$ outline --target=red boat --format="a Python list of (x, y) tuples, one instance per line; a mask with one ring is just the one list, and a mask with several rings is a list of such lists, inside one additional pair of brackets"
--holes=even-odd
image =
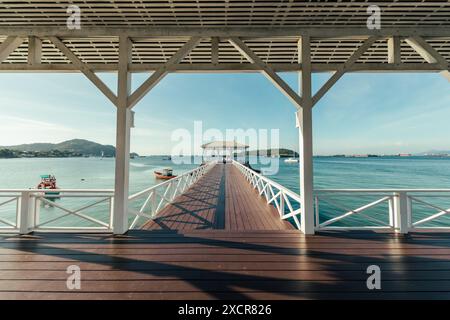
[(56, 191), (58, 189), (56, 184), (56, 180), (55, 176), (48, 174), (50, 175), (41, 175), (41, 182), (37, 185), (37, 189), (52, 190), (50, 191), (46, 191), (45, 194), (48, 195), (59, 195), (59, 193), (60, 192)]
[(166, 168), (161, 171), (163, 172), (158, 171), (154, 171), (155, 176), (157, 179), (168, 180), (176, 177), (176, 175), (173, 175), (173, 170), (169, 168)]

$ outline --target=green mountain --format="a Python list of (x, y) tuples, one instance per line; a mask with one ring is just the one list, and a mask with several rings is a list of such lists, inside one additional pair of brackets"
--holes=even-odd
[[(246, 151), (246, 155), (249, 156), (278, 156), (282, 158), (291, 157), (298, 157), (299, 155), (298, 153), (292, 150), (284, 148), (280, 148), (278, 149), (257, 150)], [(242, 151), (239, 155), (240, 155), (244, 154), (243, 153)]]
[(74, 139), (55, 144), (47, 143), (39, 143), (27, 144), (3, 147), (0, 147), (0, 149), (5, 149), (22, 152), (36, 152), (41, 153), (58, 152), (66, 154), (80, 155), (89, 156), (101, 156), (103, 151), (105, 157), (111, 157), (115, 156), (115, 147), (111, 145), (102, 145), (91, 141), (80, 139)]
[(48, 152), (48, 151), (53, 149), (56, 145), (55, 144), (47, 143), (34, 143), (32, 144), (26, 144), (11, 146), (4, 146), (0, 147), (0, 149), (7, 149), (16, 151), (31, 152)]

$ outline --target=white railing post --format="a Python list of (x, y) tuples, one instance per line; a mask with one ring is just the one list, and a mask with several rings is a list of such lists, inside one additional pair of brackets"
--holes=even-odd
[(31, 232), (32, 230), (32, 222), (34, 214), (33, 210), (33, 206), (31, 202), (32, 198), (31, 197), (31, 192), (27, 191), (21, 191), (20, 206), (19, 230), (20, 234), (27, 234)]
[(412, 226), (412, 200), (410, 196), (408, 194), (407, 196), (407, 221), (408, 231), (411, 230)]
[(408, 205), (408, 197), (406, 192), (403, 191), (395, 193), (394, 202), (394, 226), (397, 232), (403, 234), (407, 234), (409, 229), (408, 224), (409, 218), (408, 216), (410, 215)]
[(320, 224), (320, 219), (319, 202), (319, 197), (317, 195), (313, 198), (315, 198), (315, 229), (318, 229), (318, 227)]
[(393, 197), (390, 198), (388, 202), (389, 216), (389, 226), (393, 228), (395, 228), (396, 225), (395, 220), (396, 222), (395, 211), (395, 201), (394, 203), (395, 196), (395, 192), (393, 196)]
[(39, 197), (35, 196), (34, 199), (34, 205), (33, 207), (34, 211), (34, 215), (33, 219), (34, 227), (40, 224), (40, 217), (41, 201)]
[(282, 217), (285, 213), (285, 203), (284, 194), (283, 190), (280, 190), (280, 217)]
[(113, 226), (114, 212), (114, 196), (111, 196), (109, 202), (109, 227), (112, 231)]

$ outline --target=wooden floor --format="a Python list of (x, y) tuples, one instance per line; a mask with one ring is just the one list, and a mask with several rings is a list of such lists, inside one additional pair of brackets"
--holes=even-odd
[(289, 222), (281, 220), (278, 212), (273, 206), (268, 204), (248, 182), (240, 171), (233, 164), (217, 164), (197, 183), (160, 212), (157, 218), (141, 228), (149, 230), (176, 230), (180, 231), (207, 230), (247, 231), (252, 230), (295, 230)]
[[(120, 238), (104, 235), (80, 235), (38, 234), (26, 237), (0, 237), (0, 299), (364, 299), (450, 299), (450, 235), (446, 233), (419, 233), (404, 237), (381, 233), (324, 233), (314, 236), (305, 236), (296, 231), (259, 231), (233, 232), (212, 230), (181, 233), (166, 231), (133, 231), (126, 237)], [(381, 268), (382, 290), (372, 292), (366, 288), (367, 267), (374, 264)], [(71, 265), (78, 265), (81, 269), (81, 289), (69, 291), (66, 286), (66, 268)]]
[[(328, 232), (306, 237), (286, 223), (280, 223), (275, 211), (271, 210), (246, 183), (234, 167), (217, 166), (173, 206), (164, 211), (164, 217), (158, 221), (147, 225), (149, 230), (130, 231), (126, 236), (117, 237), (97, 234), (34, 234), (26, 236), (0, 236), (0, 299), (258, 299), (450, 299), (450, 233), (426, 231), (405, 236), (379, 232)], [(368, 275), (366, 271), (371, 264), (381, 268), (381, 290), (369, 291), (366, 284)], [(81, 268), (81, 290), (69, 290), (66, 285), (68, 275), (66, 271), (72, 264)]]

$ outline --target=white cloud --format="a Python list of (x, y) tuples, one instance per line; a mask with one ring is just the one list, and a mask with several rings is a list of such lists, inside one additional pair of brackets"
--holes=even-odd
[(60, 142), (67, 139), (71, 139), (79, 133), (79, 131), (69, 127), (58, 124), (13, 116), (0, 116), (0, 145), (6, 146), (25, 143), (40, 142)]

